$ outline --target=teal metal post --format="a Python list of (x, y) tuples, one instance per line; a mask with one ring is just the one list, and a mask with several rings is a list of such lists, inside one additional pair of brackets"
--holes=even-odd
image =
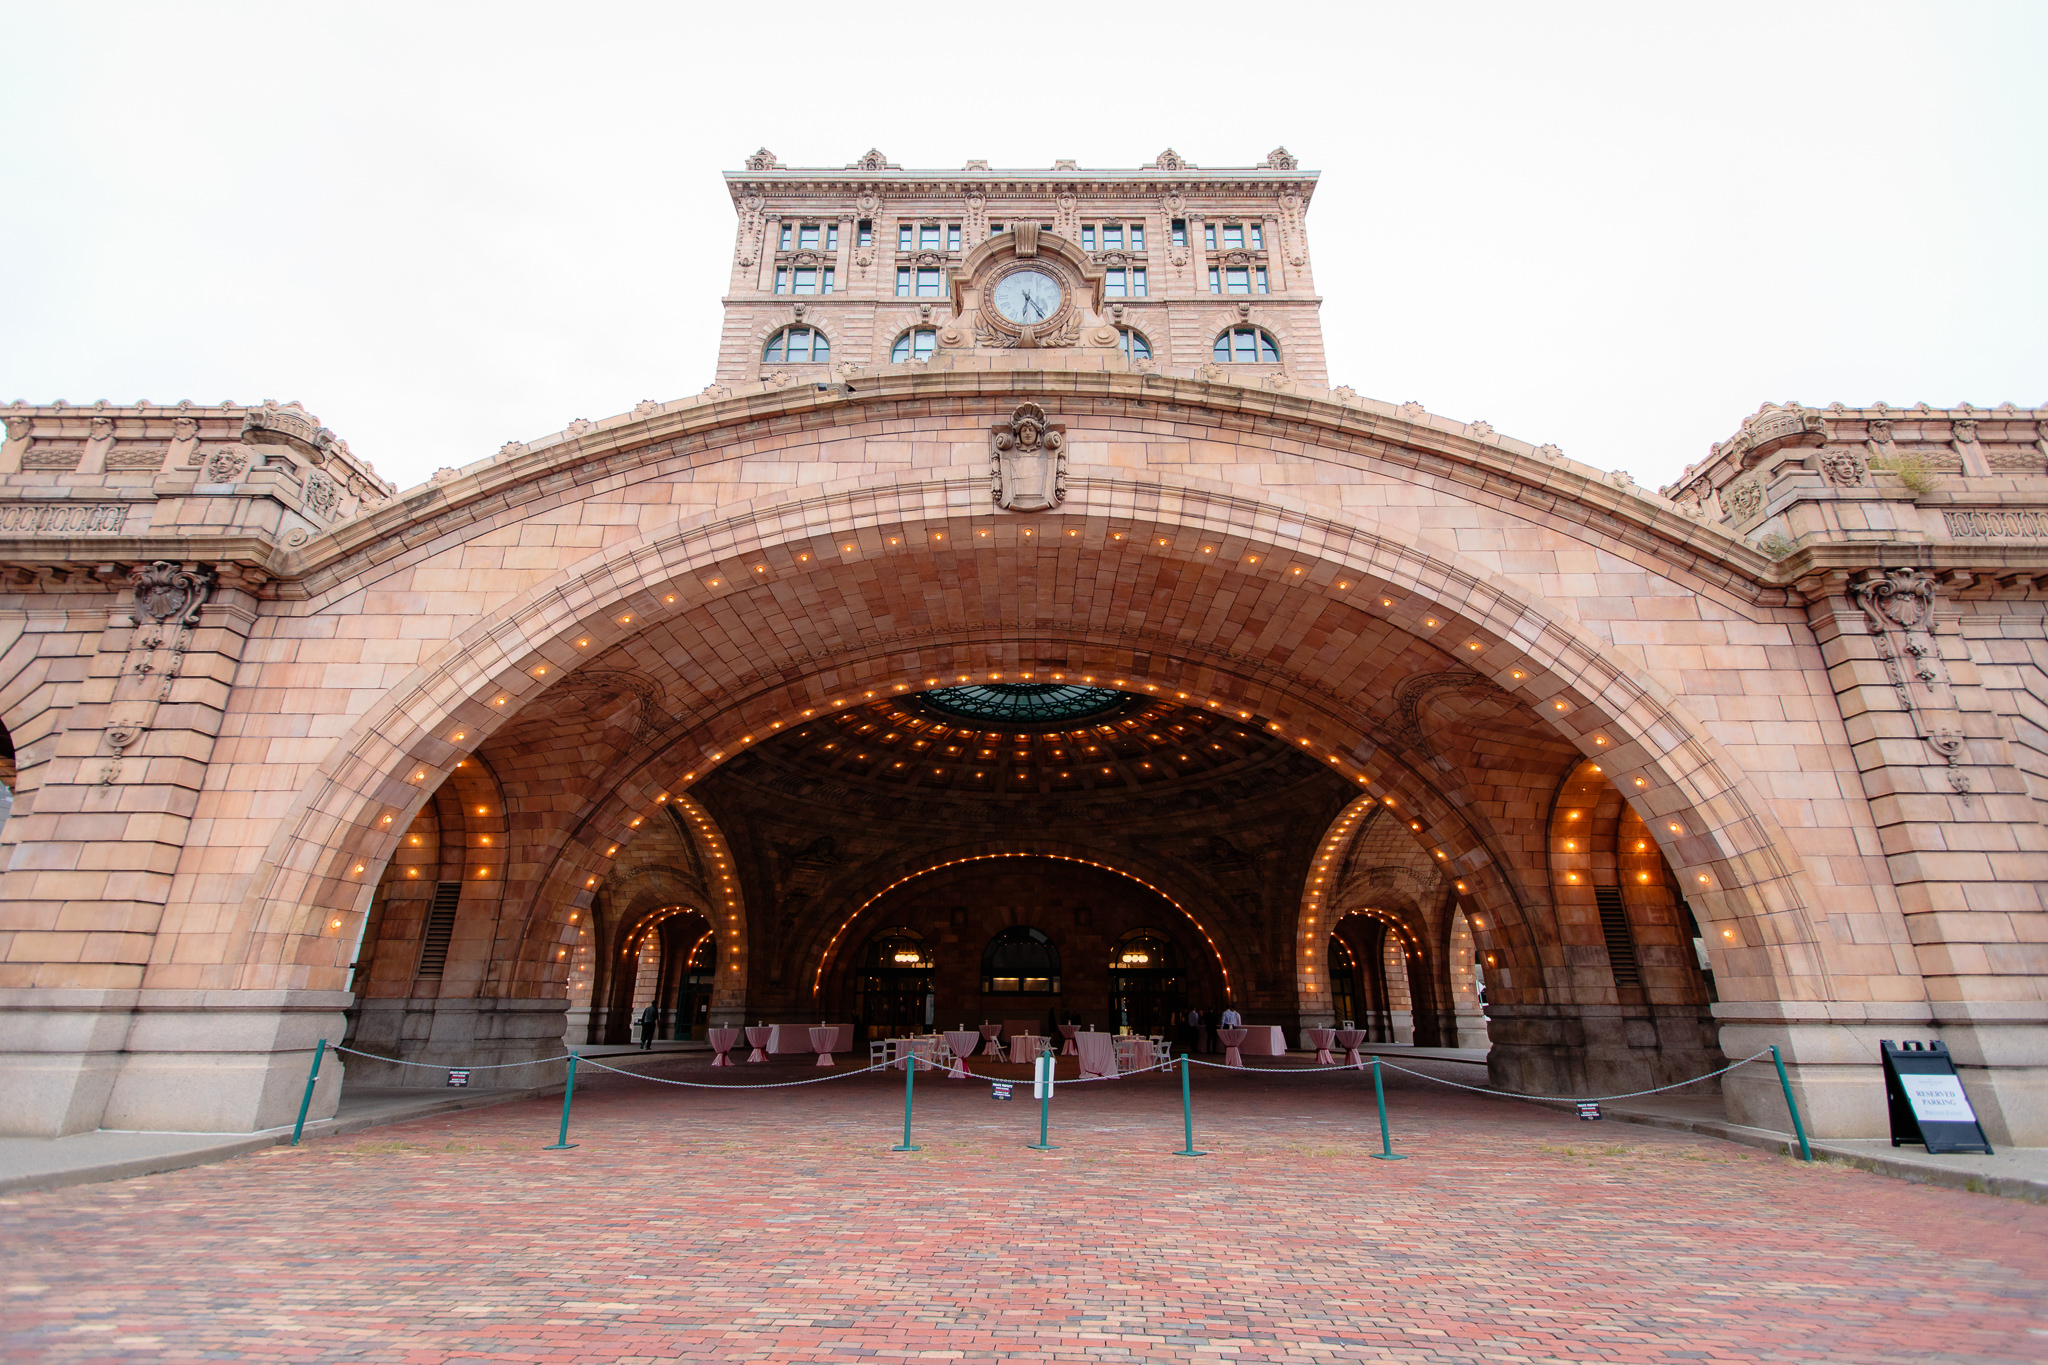
[(315, 1055), (291, 1140), (291, 1145), (298, 1145), (307, 1116), (327, 1044), (327, 1039), (321, 1038), (318, 1043)]
[(907, 1047), (902, 1053), (906, 1074), (903, 1142), (891, 1148), (897, 1152), (912, 1152), (922, 1149), (911, 1142), (912, 1124), (913, 1091), (917, 1057)]
[(1803, 1162), (1812, 1162), (1811, 1151), (1793, 1095), (1792, 1089), (1777, 1046), (1772, 1045), (1770, 1050), (1788, 1107)]
[(558, 1142), (543, 1149), (546, 1150), (565, 1150), (579, 1146), (567, 1141), (577, 1062), (577, 1053), (572, 1049), (568, 1061), (568, 1068)]
[(1053, 1074), (1056, 1061), (1048, 1056), (1035, 1059), (1035, 1070), (1042, 1065), (1044, 1072), (1043, 1083), (1040, 1089), (1041, 1109), (1041, 1126), (1038, 1143), (1027, 1145), (1035, 1150), (1055, 1150), (1058, 1146), (1048, 1142), (1049, 1106), (1053, 1085)]
[(1183, 1085), (1184, 1139), (1184, 1148), (1173, 1155), (1184, 1157), (1202, 1157), (1208, 1153), (1193, 1149), (1191, 1102), (1188, 1056), (1184, 1054), (1181, 1060), (1181, 1074)]
[(1372, 1068), (1379, 1122), (1382, 1135), (1383, 1153), (1373, 1154), (1374, 1159), (1389, 1160), (1402, 1160), (1405, 1156), (1394, 1153), (1391, 1145), (1390, 1132), (1384, 1096), (1380, 1057), (1375, 1053)]

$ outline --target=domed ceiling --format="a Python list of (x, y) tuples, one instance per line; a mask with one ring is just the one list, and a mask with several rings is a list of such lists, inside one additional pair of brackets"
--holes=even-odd
[(835, 784), (971, 799), (1068, 794), (1119, 797), (1243, 777), (1251, 788), (1267, 791), (1329, 776), (1251, 719), (1153, 697), (1093, 687), (1019, 684), (948, 688), (884, 699), (822, 717), (755, 747), (724, 771), (757, 783), (776, 774), (829, 779)]

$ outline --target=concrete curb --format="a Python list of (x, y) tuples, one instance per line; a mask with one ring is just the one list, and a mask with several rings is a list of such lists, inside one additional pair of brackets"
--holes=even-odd
[[(1815, 1161), (1827, 1161), (1908, 1181), (2048, 1204), (2048, 1180), (1985, 1173), (1932, 1164), (1924, 1158), (1893, 1157), (1845, 1147), (1824, 1141), (1808, 1141)], [(1702, 1134), (1798, 1158), (1797, 1140), (1793, 1135), (1719, 1121), (1629, 1111), (1603, 1104), (1602, 1117), (1649, 1127)]]
[[(0, 1175), (0, 1195), (54, 1189), (119, 1180), (210, 1164), (291, 1141), (290, 1126), (247, 1135), (222, 1135), (219, 1140), (170, 1151), (14, 1176)], [(307, 1122), (302, 1140), (347, 1135), (370, 1128), (452, 1112), (559, 1094), (552, 1085), (515, 1090), (483, 1091), (465, 1095), (441, 1097), (361, 1115)]]

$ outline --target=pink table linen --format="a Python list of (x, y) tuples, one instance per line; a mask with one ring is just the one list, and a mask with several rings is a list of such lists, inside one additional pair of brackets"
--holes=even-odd
[(1013, 1064), (1030, 1065), (1038, 1055), (1041, 1040), (1039, 1036), (1026, 1033), (1020, 1033), (1010, 1037), (1010, 1059)]
[(708, 1032), (708, 1038), (714, 1050), (713, 1067), (734, 1065), (728, 1054), (741, 1037), (741, 1030), (734, 1028), (723, 1028), (713, 1027)]
[(1336, 1044), (1348, 1050), (1346, 1062), (1350, 1066), (1362, 1068), (1364, 1064), (1359, 1047), (1366, 1039), (1367, 1035), (1365, 1030), (1336, 1030), (1335, 1035)]
[(765, 1047), (772, 1037), (773, 1029), (763, 1026), (758, 1027), (749, 1027), (744, 1030), (747, 1041), (752, 1049), (748, 1062), (753, 1063), (765, 1063), (768, 1059)]
[(838, 1039), (838, 1029), (835, 1025), (809, 1028), (809, 1035), (814, 1049), (818, 1055), (817, 1066), (830, 1067), (835, 1065), (832, 1055), (833, 1049)]
[(1115, 1076), (1120, 1075), (1116, 1062), (1113, 1035), (1092, 1031), (1075, 1033), (1080, 1074), (1084, 1075)]
[(984, 1051), (1000, 1060), (1004, 1057), (1001, 1041), (1002, 1025), (985, 1023), (979, 1027), (979, 1032), (984, 1041)]
[(952, 1078), (965, 1079), (970, 1075), (963, 1060), (972, 1055), (983, 1040), (978, 1030), (947, 1031), (943, 1036), (952, 1054), (952, 1064), (949, 1074)]
[(1246, 1028), (1217, 1029), (1217, 1038), (1224, 1048), (1224, 1058), (1223, 1065), (1227, 1067), (1243, 1067), (1241, 1048), (1249, 1032)]
[(1284, 1030), (1278, 1025), (1246, 1026), (1247, 1038), (1240, 1048), (1244, 1056), (1285, 1056), (1288, 1050)]
[(1058, 1026), (1065, 1039), (1061, 1056), (1078, 1056), (1078, 1050), (1074, 1040), (1078, 1029), (1078, 1025), (1070, 1024), (1063, 1024)]
[(1335, 1064), (1330, 1050), (1337, 1031), (1331, 1028), (1312, 1028), (1303, 1030), (1303, 1038), (1304, 1046), (1314, 1048), (1316, 1055), (1316, 1063), (1326, 1065)]

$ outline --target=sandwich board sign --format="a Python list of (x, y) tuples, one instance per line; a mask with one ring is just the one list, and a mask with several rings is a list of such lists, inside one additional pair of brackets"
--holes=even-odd
[(1992, 1149), (1969, 1102), (1944, 1042), (1934, 1041), (1924, 1044), (1909, 1040), (1897, 1045), (1881, 1041), (1893, 1146), (1918, 1142), (1930, 1153), (1992, 1153)]

